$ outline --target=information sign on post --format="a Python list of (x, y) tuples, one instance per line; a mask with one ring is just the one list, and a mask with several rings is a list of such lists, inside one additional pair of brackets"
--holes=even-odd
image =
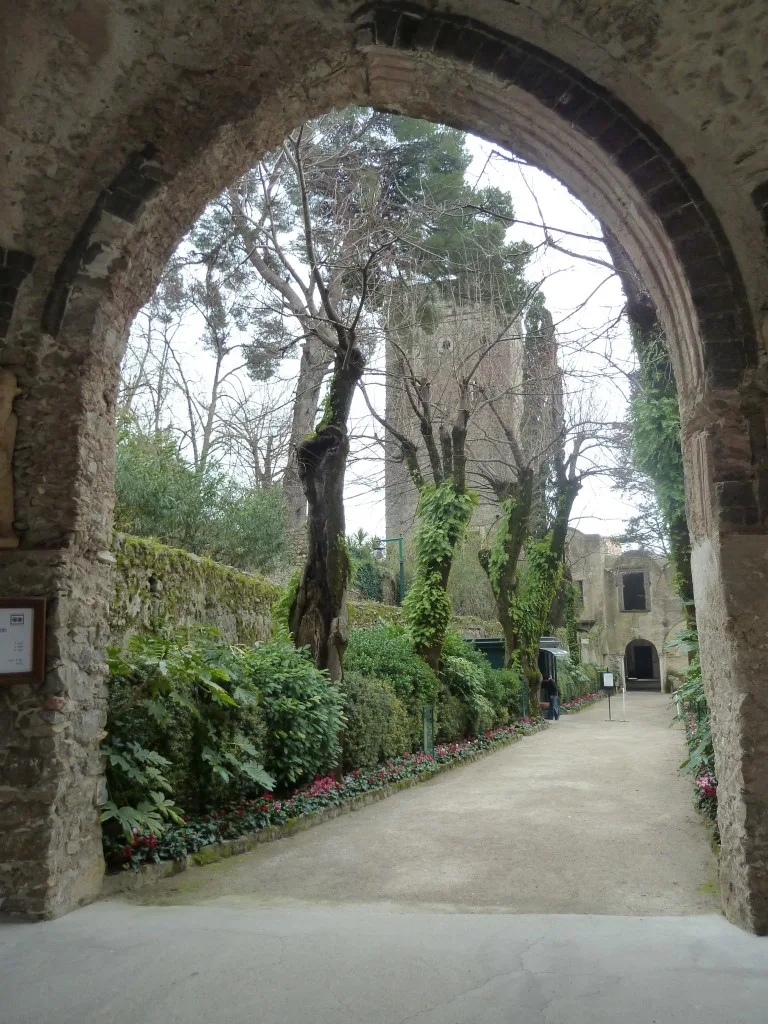
[(21, 683), (35, 684), (43, 682), (45, 671), (45, 609), (46, 603), (44, 598), (0, 598), (0, 685), (15, 685)]
[(611, 706), (611, 695), (614, 691), (614, 678), (613, 673), (607, 672), (602, 674), (603, 686), (606, 689), (608, 697), (608, 705), (609, 721), (612, 721)]

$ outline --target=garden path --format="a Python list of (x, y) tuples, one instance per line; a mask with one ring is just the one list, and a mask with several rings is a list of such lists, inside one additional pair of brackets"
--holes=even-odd
[(640, 692), (628, 696), (626, 722), (607, 720), (607, 704), (601, 703), (479, 761), (286, 840), (261, 846), (253, 852), (174, 877), (128, 898), (144, 904), (188, 904), (214, 900), (223, 905), (367, 904), (399, 910), (572, 914), (685, 915), (717, 912), (715, 868), (705, 828), (692, 806), (690, 780), (678, 778), (676, 769), (685, 754), (681, 730), (670, 727), (669, 697)]

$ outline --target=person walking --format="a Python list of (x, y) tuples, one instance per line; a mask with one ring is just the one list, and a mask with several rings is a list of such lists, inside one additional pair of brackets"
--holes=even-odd
[(547, 708), (545, 718), (549, 720), (559, 720), (559, 692), (556, 681), (550, 676), (548, 676), (543, 679), (541, 687), (541, 706)]

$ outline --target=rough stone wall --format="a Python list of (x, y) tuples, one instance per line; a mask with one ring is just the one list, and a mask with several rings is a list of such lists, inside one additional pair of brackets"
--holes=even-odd
[(688, 0), (529, 0), (440, 0), (426, 8), (416, 4), (253, 0), (174, 0), (153, 6), (98, 0), (76, 9), (69, 0), (32, 0), (0, 7), (0, 163), (4, 201), (0, 208), (0, 246), (24, 257), (25, 276), (2, 282), (0, 364), (12, 368), (21, 386), (14, 467), (18, 550), (0, 555), (4, 593), (46, 595), (51, 603), (46, 684), (35, 690), (3, 688), (3, 764), (13, 781), (0, 790), (1, 909), (39, 917), (60, 913), (97, 892), (99, 856), (96, 818), (103, 709), (102, 680), (112, 571), (101, 555), (109, 550), (116, 371), (127, 323), (150, 293), (171, 249), (205, 203), (298, 123), (335, 105), (366, 102), (476, 131), (558, 175), (613, 231), (637, 267), (663, 319), (681, 392), (687, 492), (704, 678), (712, 707), (720, 787), (721, 885), (727, 916), (754, 931), (768, 931), (768, 645), (763, 598), (768, 557), (768, 451), (766, 365), (768, 270), (768, 69), (764, 57), (765, 0), (702, 0), (693, 9)]
[(270, 607), (281, 595), (280, 589), (259, 575), (244, 573), (182, 550), (172, 548), (141, 538), (116, 536), (112, 545), (116, 560), (114, 577), (115, 591), (110, 607), (110, 644), (122, 645), (132, 633), (197, 624), (216, 627), (229, 642), (247, 644), (269, 638), (272, 629)]

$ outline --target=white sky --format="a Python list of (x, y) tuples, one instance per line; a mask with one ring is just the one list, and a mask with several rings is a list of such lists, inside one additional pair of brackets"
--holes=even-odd
[[(631, 347), (623, 326), (607, 340), (603, 335), (605, 325), (616, 319), (625, 301), (617, 278), (602, 268), (542, 246), (535, 254), (528, 274), (533, 282), (545, 278), (543, 288), (547, 305), (554, 318), (564, 359), (573, 361), (584, 392), (610, 419), (623, 420), (626, 409), (626, 382), (621, 372), (610, 370), (603, 352), (609, 348), (612, 365), (625, 370), (632, 367)], [(502, 159), (488, 142), (468, 135), (468, 146), (473, 156), (468, 178), (480, 185), (494, 185), (510, 193), (517, 220), (522, 221), (510, 229), (509, 240), (524, 240), (541, 247), (545, 233), (534, 225), (543, 222), (557, 230), (550, 233), (554, 241), (571, 251), (609, 261), (604, 246), (566, 233), (600, 236), (600, 225), (567, 189), (541, 170)], [(345, 499), (348, 534), (362, 529), (370, 535), (384, 536), (385, 524), (383, 481), (383, 454), (368, 446), (371, 455), (355, 460), (348, 470)], [(637, 510), (618, 496), (604, 479), (591, 479), (586, 482), (575, 504), (572, 524), (583, 531), (615, 536)], [(187, 374), (205, 393), (211, 378), (210, 357), (200, 350), (200, 324), (193, 317), (184, 324), (174, 342)], [(270, 387), (285, 394), (286, 403), (290, 402), (290, 387), (298, 369), (298, 360), (286, 360), (280, 368), (279, 379), (260, 388)], [(352, 411), (352, 429), (371, 434), (371, 424), (362, 396), (357, 394)], [(171, 406), (171, 419), (178, 417), (178, 427), (185, 417), (181, 400)], [(243, 372), (243, 387), (256, 390)], [(375, 392), (383, 392), (381, 387), (368, 390), (378, 404)], [(585, 351), (573, 354), (577, 346)]]

